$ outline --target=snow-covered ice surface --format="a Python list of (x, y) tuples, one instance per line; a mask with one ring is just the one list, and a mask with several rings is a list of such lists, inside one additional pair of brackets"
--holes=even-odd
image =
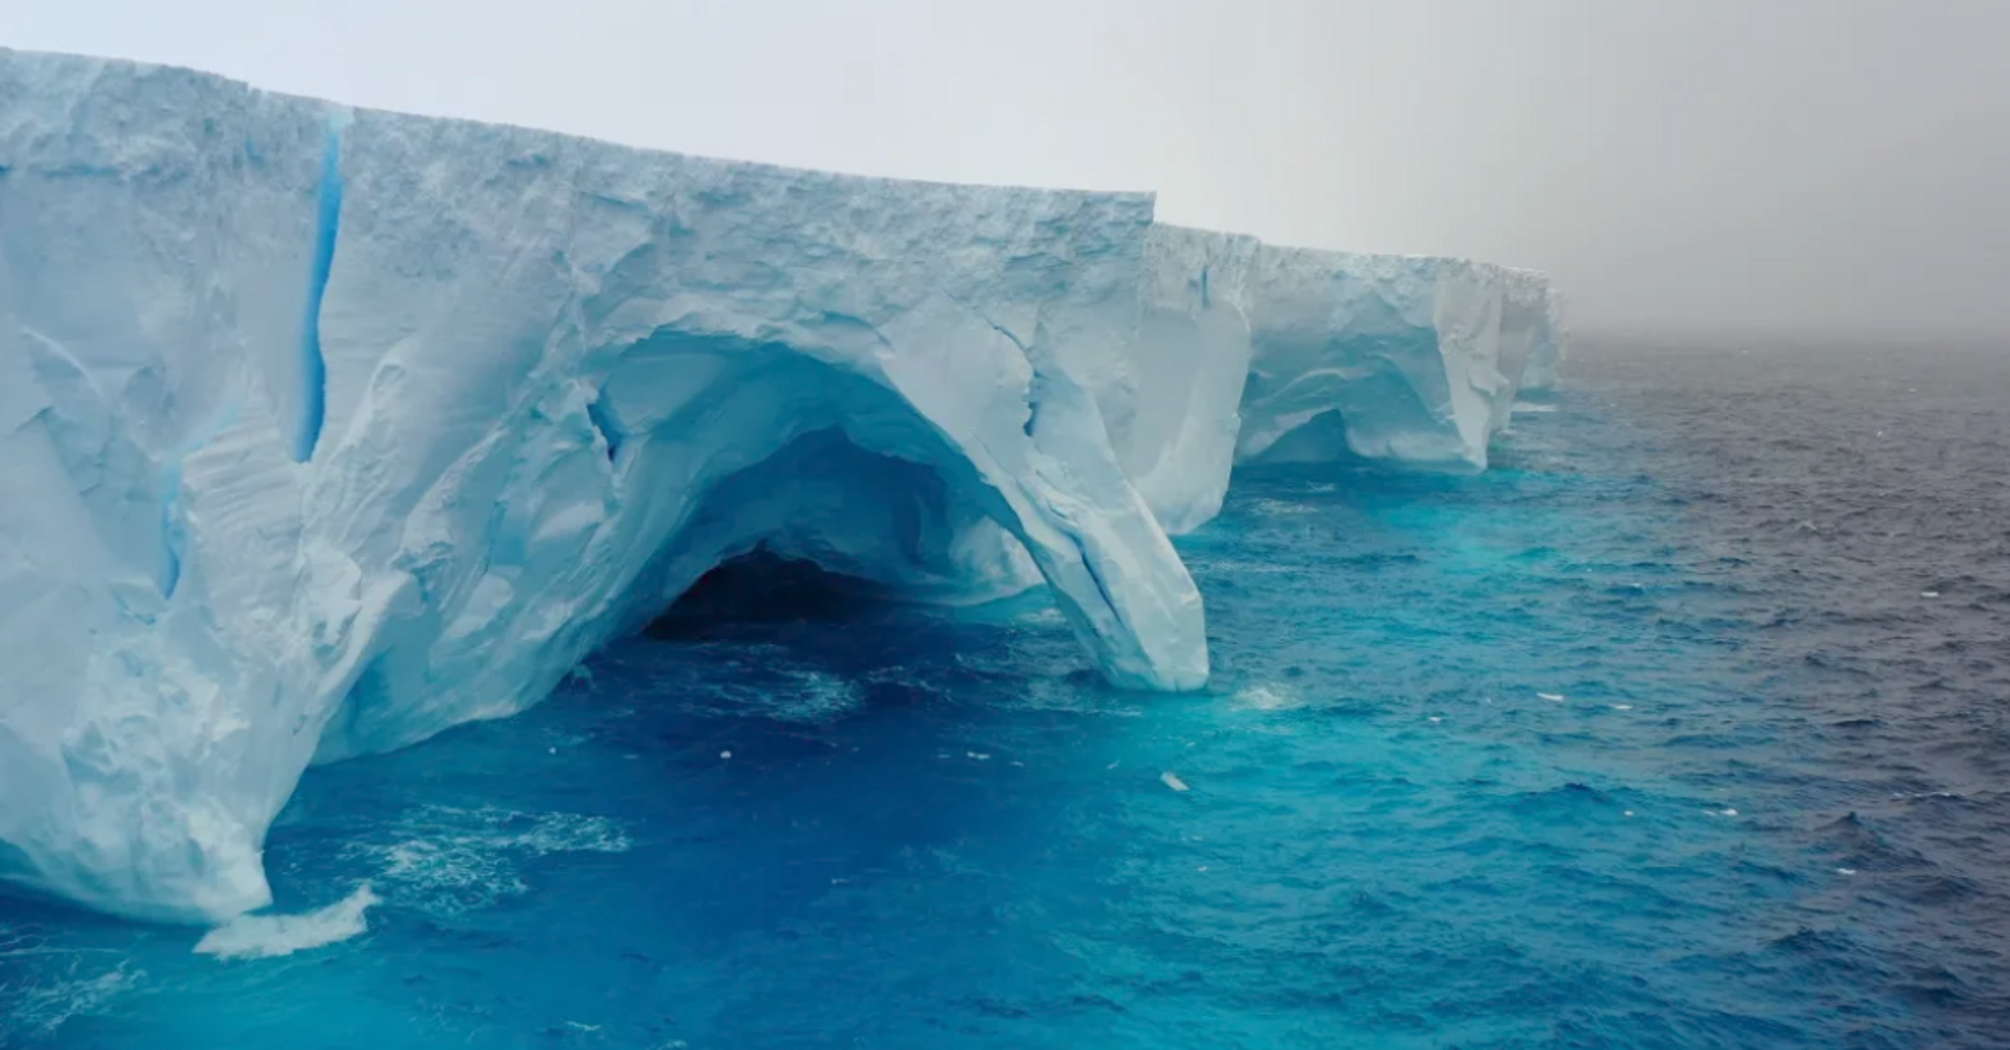
[(764, 547), (933, 603), (979, 603), (1043, 583), (1104, 676), (1122, 687), (1185, 691), (1209, 675), (1200, 594), (1167, 538), (1215, 515), (1236, 460), (1360, 457), (1482, 468), (1526, 365), (1551, 371), (1561, 356), (1559, 302), (1538, 276), (1465, 261), (1338, 255), (1154, 225), (1151, 196), (921, 184), (699, 159), (526, 130), (363, 110), (273, 94), (204, 73), (111, 61), (0, 50), (0, 666), (0, 878), (123, 915), (174, 921), (224, 920), (270, 900), (259, 856), (267, 828), (309, 763), (398, 748), (465, 721), (509, 715), (541, 699), (588, 653), (638, 628), (719, 563)]

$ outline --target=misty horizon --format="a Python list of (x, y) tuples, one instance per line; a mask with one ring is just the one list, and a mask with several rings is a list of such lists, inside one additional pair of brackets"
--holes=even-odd
[(1570, 296), (1574, 329), (1592, 338), (1719, 335), (1987, 340), (2010, 332), (1997, 286), (2010, 250), (2010, 211), (1995, 199), (2010, 177), (2010, 74), (1999, 68), (1997, 42), (2010, 37), (2010, 6), (1967, 0), (1917, 10), (1895, 3), (1692, 4), (1677, 9), (1564, 0), (1519, 5), (1272, 2), (1237, 11), (1113, 0), (1079, 9), (1053, 1), (938, 10), (917, 0), (769, 5), (588, 3), (558, 25), (453, 0), (349, 5), (344, 11), (240, 9), (218, 0), (161, 10), (123, 0), (90, 0), (17, 13), (0, 45), (128, 58), (218, 72), (262, 88), (372, 107), (530, 126), (677, 152), (886, 177), (1155, 193), (1163, 222), (1255, 234), (1272, 243), (1361, 252), (1468, 257), (1547, 271)]

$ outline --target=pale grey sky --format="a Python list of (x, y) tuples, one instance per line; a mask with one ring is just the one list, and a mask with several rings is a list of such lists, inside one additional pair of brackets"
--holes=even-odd
[(1573, 295), (1581, 328), (2010, 335), (2010, 0), (610, 0), (0, 0), (0, 44), (196, 65), (272, 88), (364, 105), (541, 126), (655, 147), (865, 173), (967, 181), (1157, 190), (1163, 220), (1256, 233), (1276, 242), (1362, 250), (1456, 254), (1548, 269)]

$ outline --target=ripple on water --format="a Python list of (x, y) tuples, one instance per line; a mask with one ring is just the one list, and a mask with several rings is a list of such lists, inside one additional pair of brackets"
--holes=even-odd
[(192, 956), (200, 931), (156, 932), (13, 903), (1, 907), (0, 1044), (96, 1047), (323, 1044), (350, 1046), (1614, 1046), (1999, 1047), (2010, 1026), (2010, 792), (2010, 659), (2010, 496), (1990, 479), (2010, 457), (2010, 368), (1909, 354), (1822, 360), (1688, 351), (1639, 359), (1586, 355), (1569, 389), (1519, 416), (1486, 475), (1387, 474), (1358, 464), (1244, 472), (1218, 521), (1179, 543), (1209, 604), (1214, 693), (1153, 698), (1101, 688), (1051, 603), (1025, 602), (948, 618), (909, 612), (873, 625), (774, 625), (696, 644), (635, 643), (605, 653), (549, 703), (516, 718), (458, 729), (416, 749), (312, 770), (266, 845), (281, 915), (310, 915), (370, 884), (366, 931), (278, 958)]

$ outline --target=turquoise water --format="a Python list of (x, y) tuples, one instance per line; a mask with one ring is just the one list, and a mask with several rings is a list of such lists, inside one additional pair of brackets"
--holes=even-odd
[(63, 1047), (1620, 1047), (1989, 1045), (1996, 966), (1943, 927), (1994, 897), (1913, 900), (1920, 863), (1955, 866), (1898, 840), (1902, 773), (1862, 780), (1838, 750), (1867, 743), (1846, 704), (1822, 692), (1830, 669), (1781, 644), (1775, 622), (1796, 601), (1704, 490), (1729, 483), (1714, 462), (1668, 456), (1669, 422), (1710, 403), (1650, 400), (1641, 378), (1618, 367), (1520, 415), (1485, 476), (1406, 476), (1353, 465), (1240, 477), (1222, 518), (1180, 544), (1208, 602), (1216, 674), (1207, 694), (1163, 698), (1101, 687), (1057, 614), (1035, 597), (959, 618), (865, 607), (832, 623), (743, 625), (707, 642), (631, 641), (602, 654), (543, 706), (509, 721), (462, 727), (414, 749), (310, 771), (266, 852), (282, 912), (307, 912), (370, 892), (361, 933), (273, 959), (195, 954), (200, 931), (144, 928), (32, 905), (0, 904), (0, 1044)]

